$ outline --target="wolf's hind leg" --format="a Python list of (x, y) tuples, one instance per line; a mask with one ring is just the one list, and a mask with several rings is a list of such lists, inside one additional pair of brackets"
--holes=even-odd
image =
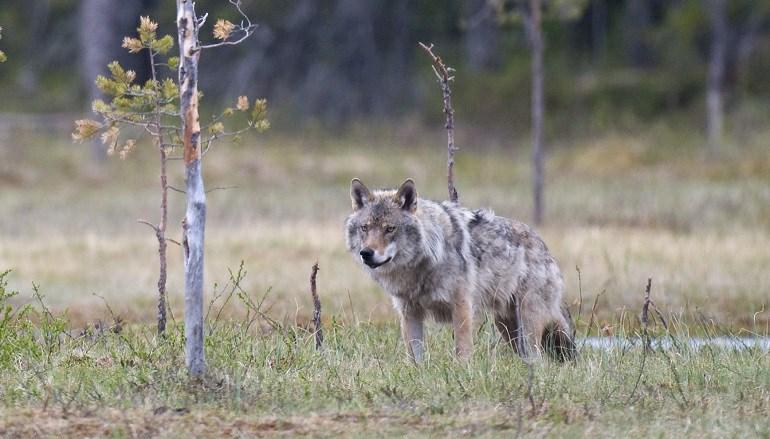
[(462, 359), (467, 359), (472, 355), (473, 349), (473, 333), (472, 328), (473, 313), (472, 304), (465, 288), (461, 287), (456, 290), (452, 300), (452, 320), (456, 352), (457, 356)]

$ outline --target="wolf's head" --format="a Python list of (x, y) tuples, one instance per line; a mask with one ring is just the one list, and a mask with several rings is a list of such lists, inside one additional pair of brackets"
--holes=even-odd
[(390, 271), (396, 267), (410, 263), (420, 254), (420, 225), (416, 215), (419, 201), (413, 180), (407, 179), (398, 190), (380, 190), (370, 191), (358, 178), (351, 181), (351, 195), (353, 211), (346, 221), (347, 231), (347, 246), (355, 258), (371, 270), (382, 273)]

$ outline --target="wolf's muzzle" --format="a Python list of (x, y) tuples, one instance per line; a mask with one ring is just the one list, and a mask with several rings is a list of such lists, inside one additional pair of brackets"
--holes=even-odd
[(371, 268), (376, 268), (388, 262), (393, 258), (390, 257), (385, 260), (386, 261), (378, 262), (376, 261), (374, 256), (375, 254), (374, 250), (370, 248), (365, 248), (360, 251), (360, 255), (364, 263)]

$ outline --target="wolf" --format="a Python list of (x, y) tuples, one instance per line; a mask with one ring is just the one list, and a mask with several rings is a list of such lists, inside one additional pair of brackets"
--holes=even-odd
[(474, 312), (484, 310), (494, 317), (495, 325), (504, 340), (524, 359), (539, 358), (544, 351), (559, 362), (575, 358), (574, 330), (570, 314), (562, 304), (564, 282), (558, 266), (542, 239), (528, 226), (520, 222), (498, 216), (486, 209), (470, 210), (448, 201), (440, 203), (419, 198), (414, 181), (408, 178), (398, 189), (369, 190), (357, 177), (351, 183), (352, 212), (346, 219), (346, 247), (364, 269), (389, 295), (400, 318), (402, 336), (409, 355), (415, 362), (421, 362), (424, 354), (424, 321), (429, 316), (440, 322), (453, 324), (456, 356), (466, 360), (472, 353)]

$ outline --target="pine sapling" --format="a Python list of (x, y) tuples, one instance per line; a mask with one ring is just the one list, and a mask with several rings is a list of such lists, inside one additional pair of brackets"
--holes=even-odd
[[(166, 312), (167, 308), (166, 287), (167, 271), (166, 250), (168, 242), (179, 243), (167, 237), (168, 215), (168, 184), (167, 165), (169, 160), (181, 160), (183, 156), (173, 155), (183, 148), (183, 129), (180, 93), (177, 71), (180, 67), (180, 57), (169, 56), (174, 46), (174, 39), (169, 35), (157, 36), (158, 24), (148, 17), (141, 17), (136, 36), (126, 36), (121, 44), (129, 53), (147, 55), (150, 69), (148, 80), (142, 84), (138, 82), (136, 72), (124, 69), (116, 60), (108, 65), (109, 76), (98, 76), (95, 83), (108, 100), (93, 100), (92, 109), (98, 120), (84, 119), (76, 121), (72, 139), (81, 142), (99, 135), (107, 150), (108, 155), (117, 155), (122, 159), (129, 157), (141, 139), (147, 137), (158, 151), (160, 174), (160, 217), (157, 224), (143, 219), (137, 220), (153, 229), (158, 242), (159, 265), (157, 322), (159, 334), (163, 334), (166, 328)], [(202, 127), (203, 136), (198, 136), (203, 147), (201, 155), (205, 154), (216, 140), (226, 137), (233, 137), (238, 140), (241, 134), (252, 129), (261, 132), (270, 127), (267, 118), (267, 102), (263, 99), (257, 99), (252, 106), (246, 96), (240, 96), (233, 107), (227, 108), (212, 117), (209, 123)], [(214, 37), (227, 39), (233, 32), (243, 31), (250, 35), (253, 31), (252, 24), (247, 30), (221, 19), (214, 28)], [(227, 130), (225, 123), (241, 124), (239, 129)]]

